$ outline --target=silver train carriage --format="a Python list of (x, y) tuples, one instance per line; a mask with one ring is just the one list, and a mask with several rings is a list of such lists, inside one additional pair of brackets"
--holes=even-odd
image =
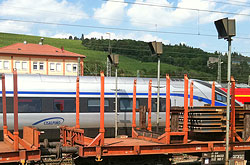
[[(24, 126), (34, 126), (41, 130), (51, 130), (59, 128), (60, 125), (75, 126), (75, 105), (76, 77), (72, 76), (59, 76), (37, 75), (20, 74), (18, 77), (18, 100), (19, 122), (19, 130)], [(80, 127), (87, 129), (95, 129), (99, 128), (100, 90), (100, 77), (88, 76), (80, 77)], [(135, 78), (125, 77), (118, 77), (118, 125), (121, 129), (131, 127), (132, 113), (133, 82)], [(105, 129), (114, 128), (114, 122), (115, 116), (114, 112), (115, 102), (115, 77), (105, 77)], [(194, 83), (194, 106), (200, 106), (211, 103), (211, 86), (209, 83), (199, 80), (189, 80)], [(183, 79), (171, 79), (171, 106), (184, 106), (184, 83)], [(7, 120), (9, 129), (13, 129), (13, 78), (12, 74), (6, 74), (7, 113), (8, 111)], [(141, 105), (147, 105), (149, 78), (137, 78), (137, 108)], [(165, 113), (166, 83), (166, 79), (161, 79), (160, 98), (160, 126), (164, 126), (165, 122)], [(156, 117), (157, 79), (153, 78), (152, 81), (152, 126), (156, 125)], [(226, 93), (216, 87), (215, 105), (222, 106), (226, 106)], [(0, 128), (2, 131), (2, 101), (0, 101)], [(113, 131), (109, 132), (111, 137)]]

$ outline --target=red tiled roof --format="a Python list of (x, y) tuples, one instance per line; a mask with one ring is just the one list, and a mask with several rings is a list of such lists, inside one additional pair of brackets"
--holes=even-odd
[(0, 48), (0, 53), (12, 54), (23, 55), (39, 55), (49, 56), (68, 57), (81, 57), (85, 58), (87, 56), (79, 54), (71, 52), (64, 50), (62, 52), (62, 49), (45, 44), (46, 45), (34, 44), (30, 43), (26, 44), (22, 43), (18, 43), (14, 44)]

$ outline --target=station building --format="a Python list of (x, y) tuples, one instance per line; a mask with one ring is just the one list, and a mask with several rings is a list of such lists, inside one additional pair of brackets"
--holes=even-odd
[[(79, 68), (80, 75), (84, 76), (83, 75), (84, 71), (84, 58), (87, 56), (64, 50), (64, 47), (60, 48), (54, 47), (50, 45), (40, 43), (38, 44), (34, 44), (25, 42), (23, 43), (18, 43), (3, 47), (0, 48), (0, 73), (12, 73), (14, 68), (17, 69), (17, 74), (33, 74), (56, 75), (63, 75), (76, 76)], [(78, 62), (80, 57), (80, 63)]]

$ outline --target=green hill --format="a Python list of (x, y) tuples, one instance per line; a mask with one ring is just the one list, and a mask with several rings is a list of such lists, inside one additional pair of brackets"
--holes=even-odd
[[(180, 44), (172, 46), (170, 45), (164, 46), (164, 53), (161, 58), (161, 75), (163, 78), (167, 72), (173, 77), (183, 77), (183, 74), (188, 74), (189, 78), (194, 78), (206, 80), (216, 80), (216, 66), (212, 68), (208, 68), (206, 65), (206, 61), (209, 56), (216, 56), (215, 54), (207, 53), (200, 49), (189, 47)], [(141, 41), (125, 40), (112, 40), (111, 44), (113, 48), (112, 52), (120, 54), (118, 76), (136, 76), (138, 69), (141, 77), (156, 77), (157, 71), (157, 61), (156, 57), (152, 57), (150, 53), (148, 48), (147, 43)], [(85, 75), (99, 75), (100, 70), (106, 71), (106, 61), (108, 44), (108, 40), (85, 39), (84, 41), (78, 40), (60, 39), (50, 38), (44, 37), (44, 44), (48, 44), (59, 48), (63, 46), (65, 50), (71, 51), (76, 53), (83, 54), (87, 56), (85, 60)], [(37, 36), (24, 35), (4, 33), (0, 33), (0, 47), (5, 46), (19, 42), (38, 43), (41, 37)]]

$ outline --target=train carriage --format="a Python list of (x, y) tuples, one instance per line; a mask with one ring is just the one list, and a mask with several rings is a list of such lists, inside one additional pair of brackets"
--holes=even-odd
[[(75, 125), (75, 113), (76, 77), (72, 76), (59, 76), (37, 75), (20, 74), (18, 77), (18, 94), (19, 126), (21, 130), (23, 126), (34, 126), (41, 130), (45, 130), (46, 131), (56, 129), (61, 125), (66, 125), (71, 126)], [(100, 90), (100, 77), (96, 76), (84, 76), (80, 78), (80, 126), (86, 128), (86, 131), (99, 128)], [(127, 128), (131, 127), (132, 111), (133, 83), (135, 78), (129, 77), (118, 77), (118, 126), (127, 133)], [(107, 135), (112, 136), (114, 131), (110, 131), (114, 128), (115, 86), (115, 77), (105, 77), (105, 128), (107, 128)], [(211, 86), (209, 83), (199, 80), (189, 80), (194, 83), (194, 106), (202, 106), (205, 104), (211, 104)], [(184, 106), (184, 83), (183, 79), (171, 79), (170, 96), (171, 94), (171, 106)], [(7, 109), (8, 115), (7, 119), (9, 129), (13, 129), (13, 79), (12, 74), (6, 74), (6, 81)], [(148, 91), (148, 83), (151, 78), (137, 78), (137, 108), (141, 105), (147, 105)], [(166, 80), (161, 78), (160, 99), (160, 126), (163, 126), (165, 122), (165, 116)], [(152, 78), (152, 125), (156, 125), (156, 109), (157, 87), (157, 79)], [(218, 88), (216, 88), (216, 100), (215, 105), (222, 106), (226, 106), (226, 93)], [(0, 102), (0, 112), (2, 111), (2, 102)], [(2, 125), (2, 120), (0, 120), (0, 125)], [(0, 119), (3, 115), (0, 113)]]

